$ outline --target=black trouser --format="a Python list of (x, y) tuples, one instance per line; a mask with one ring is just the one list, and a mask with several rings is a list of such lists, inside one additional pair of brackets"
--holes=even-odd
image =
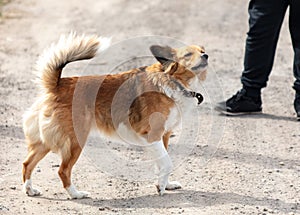
[(244, 65), (244, 69), (241, 80), (244, 88), (249, 89), (250, 93), (258, 95), (260, 93), (260, 89), (266, 86), (268, 79), (270, 73), (273, 65), (275, 52), (280, 31), (287, 8), (289, 8), (289, 26), (294, 52), (294, 64), (293, 69), (296, 80), (294, 83), (294, 89), (300, 93), (300, 17), (300, 0), (250, 0), (248, 11), (249, 13), (249, 30), (246, 42)]

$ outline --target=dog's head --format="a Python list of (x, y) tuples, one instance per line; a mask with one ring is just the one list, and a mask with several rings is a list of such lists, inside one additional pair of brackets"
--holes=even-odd
[(206, 77), (206, 73), (208, 64), (208, 56), (205, 52), (204, 47), (195, 45), (183, 47), (176, 49), (174, 49), (168, 46), (161, 46), (155, 45), (150, 47), (151, 52), (155, 57), (163, 66), (164, 71), (178, 80), (182, 82), (182, 84), (188, 87), (195, 81), (195, 79), (203, 81)]

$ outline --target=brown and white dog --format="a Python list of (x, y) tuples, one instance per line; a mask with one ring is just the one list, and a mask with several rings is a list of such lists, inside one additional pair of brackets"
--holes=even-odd
[(74, 77), (61, 78), (62, 70), (68, 63), (85, 59), (92, 59), (98, 51), (109, 46), (109, 39), (95, 36), (78, 36), (74, 33), (67, 36), (62, 36), (57, 44), (52, 46), (42, 55), (37, 63), (38, 80), (42, 90), (38, 99), (24, 115), (23, 127), (28, 146), (28, 155), (23, 164), (23, 179), (25, 192), (30, 196), (40, 195), (40, 191), (32, 187), (31, 176), (33, 169), (42, 158), (50, 151), (61, 154), (62, 162), (58, 172), (64, 187), (72, 198), (83, 198), (87, 196), (87, 192), (77, 190), (71, 181), (71, 172), (73, 167), (80, 155), (83, 147), (91, 130), (96, 128), (109, 137), (117, 136), (121, 133), (136, 137), (133, 139), (141, 144), (148, 144), (150, 153), (156, 161), (159, 171), (159, 176), (157, 188), (160, 195), (169, 190), (181, 188), (180, 183), (168, 180), (172, 167), (172, 163), (167, 152), (169, 137), (180, 121), (181, 114), (190, 110), (190, 99), (194, 96), (202, 80), (206, 78), (207, 61), (208, 57), (203, 47), (193, 45), (176, 49), (166, 46), (151, 46), (150, 50), (158, 62), (150, 66), (111, 75)]

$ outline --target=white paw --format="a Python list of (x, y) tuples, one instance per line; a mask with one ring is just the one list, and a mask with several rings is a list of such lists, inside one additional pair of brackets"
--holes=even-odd
[(168, 184), (166, 186), (166, 190), (172, 190), (181, 189), (182, 187), (182, 186), (179, 182), (175, 181), (170, 181), (172, 182), (168, 182)]
[(75, 187), (74, 185), (69, 186), (71, 187), (66, 188), (66, 189), (68, 193), (72, 199), (80, 199), (88, 197), (88, 195), (91, 193), (84, 191), (78, 191)]
[(29, 179), (30, 180), (26, 180), (24, 185), (24, 189), (23, 187), (25, 193), (29, 196), (40, 196), (42, 194), (38, 189), (34, 189), (32, 186), (31, 180)]
[(31, 189), (26, 188), (26, 191), (25, 191), (28, 196), (40, 196), (42, 194), (38, 189), (30, 188)]
[(90, 193), (85, 191), (76, 191), (78, 192), (74, 195), (70, 197), (73, 199), (80, 199), (88, 197), (89, 194), (90, 196)]
[(162, 186), (156, 185), (157, 191), (160, 196), (163, 196), (165, 192), (165, 190), (164, 186)]
[(165, 192), (165, 190), (160, 190), (159, 193), (160, 196), (163, 196)]

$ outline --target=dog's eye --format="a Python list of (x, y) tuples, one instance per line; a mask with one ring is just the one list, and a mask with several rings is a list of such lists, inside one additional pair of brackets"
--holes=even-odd
[(184, 57), (188, 57), (192, 56), (193, 53), (190, 52), (186, 54), (185, 53)]
[(205, 53), (205, 49), (204, 46), (200, 46), (202, 45), (199, 46), (200, 50), (201, 53)]

